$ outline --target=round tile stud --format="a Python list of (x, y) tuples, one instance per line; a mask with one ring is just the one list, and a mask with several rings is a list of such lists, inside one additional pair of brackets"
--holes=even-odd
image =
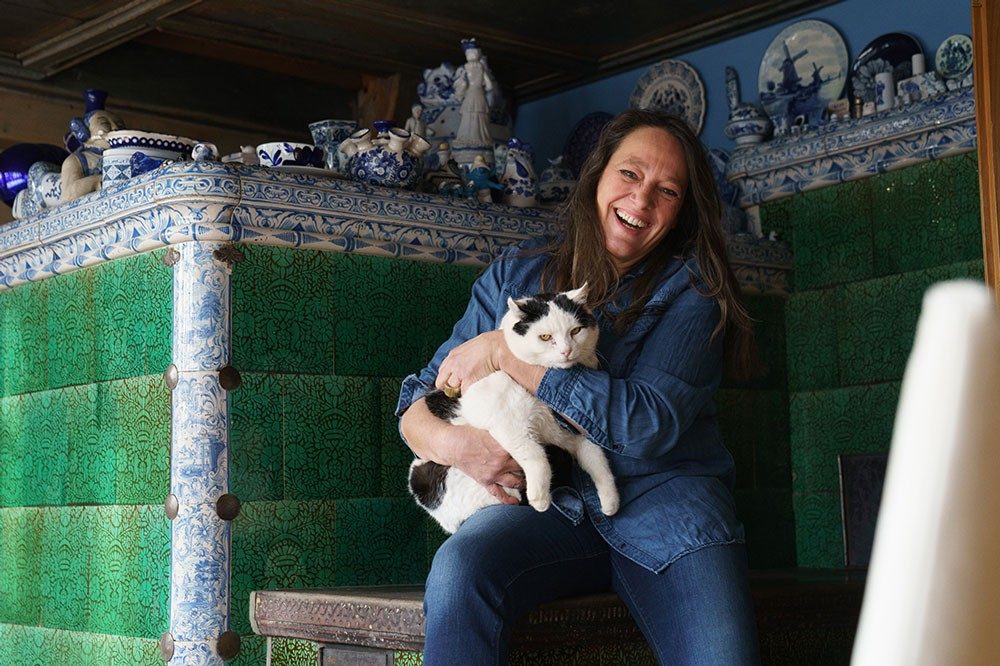
[(171, 634), (168, 632), (161, 635), (159, 642), (160, 655), (164, 662), (169, 662), (172, 658), (174, 654), (174, 640)]
[(170, 364), (166, 369), (163, 374), (164, 381), (169, 390), (174, 390), (177, 385), (179, 377), (177, 368), (175, 364)]
[(219, 369), (219, 383), (225, 390), (229, 391), (237, 389), (241, 384), (241, 376), (238, 370), (234, 367), (230, 365), (226, 365)]
[(226, 493), (219, 497), (217, 501), (217, 513), (220, 518), (226, 521), (230, 521), (236, 518), (239, 514), (241, 509), (241, 505), (240, 501), (236, 495), (230, 493)]
[(174, 248), (170, 248), (164, 255), (162, 259), (164, 265), (171, 267), (175, 265), (180, 259), (180, 255), (179, 251)]
[(179, 502), (177, 498), (174, 494), (169, 494), (164, 503), (165, 513), (169, 520), (174, 520), (178, 514), (179, 506)]
[(241, 646), (241, 640), (238, 634), (234, 631), (228, 630), (218, 638), (216, 647), (218, 655), (224, 660), (228, 660), (234, 658), (239, 654)]

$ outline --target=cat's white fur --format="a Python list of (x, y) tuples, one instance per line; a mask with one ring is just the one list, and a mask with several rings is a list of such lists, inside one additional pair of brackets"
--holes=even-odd
[[(603, 511), (607, 516), (616, 513), (619, 507), (619, 497), (613, 476), (603, 450), (582, 435), (569, 432), (557, 423), (549, 407), (504, 373), (498, 371), (464, 389), (457, 418), (452, 419), (452, 423), (469, 425), (486, 430), (505, 448), (524, 471), (528, 503), (537, 510), (544, 511), (550, 506), (551, 468), (542, 443), (558, 446), (573, 455), (595, 483)], [(593, 368), (598, 366), (596, 347), (598, 332), (596, 326), (580, 329), (575, 336), (570, 333), (581, 326), (573, 315), (551, 303), (548, 314), (531, 324), (525, 336), (513, 331), (523, 315), (516, 300), (508, 299), (509, 309), (502, 320), (500, 328), (512, 353), (525, 362), (546, 367), (567, 368), (577, 363)], [(428, 512), (451, 534), (476, 510), (500, 502), (480, 484), (456, 468), (448, 469), (445, 495), (440, 504)], [(587, 289), (586, 285), (563, 294), (580, 305), (585, 305)], [(521, 498), (517, 490), (507, 490), (514, 496)], [(541, 340), (541, 334), (552, 336), (550, 340)], [(416, 459), (411, 468), (424, 462)]]

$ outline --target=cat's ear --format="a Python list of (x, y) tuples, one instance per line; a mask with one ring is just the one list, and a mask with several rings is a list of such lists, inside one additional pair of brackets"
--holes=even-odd
[(523, 312), (520, 307), (519, 303), (509, 296), (507, 300), (508, 308), (510, 311)]
[(588, 283), (585, 282), (582, 286), (577, 289), (565, 292), (566, 297), (582, 306), (586, 305), (588, 287)]

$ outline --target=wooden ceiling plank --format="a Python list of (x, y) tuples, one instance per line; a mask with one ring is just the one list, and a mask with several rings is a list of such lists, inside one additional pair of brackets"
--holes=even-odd
[(306, 41), (249, 27), (218, 23), (213, 19), (186, 17), (164, 20), (158, 26), (158, 30), (163, 33), (204, 40), (216, 44), (223, 42), (249, 48), (259, 49), (262, 45), (266, 45), (270, 53), (277, 52), (294, 57), (302, 53), (310, 53), (326, 67), (346, 67), (358, 70), (369, 69), (383, 73), (405, 72), (422, 73), (422, 66), (409, 62), (402, 61), (369, 51), (362, 53), (352, 49), (340, 48), (332, 44)]
[(209, 42), (203, 39), (184, 35), (168, 34), (158, 29), (140, 37), (137, 41), (151, 46), (177, 51), (201, 57), (214, 59), (272, 72), (283, 75), (329, 84), (348, 91), (356, 91), (361, 87), (362, 79), (361, 75), (351, 70), (318, 60), (283, 54), (224, 41)]
[(128, 3), (18, 53), (17, 58), (26, 67), (41, 70), (50, 75), (65, 69), (116, 46), (154, 28), (157, 21), (196, 5), (203, 0), (134, 0)]
[(12, 53), (0, 52), (0, 75), (17, 76), (15, 77), (38, 80), (44, 78), (44, 73), (23, 66), (19, 60)]
[(520, 61), (544, 63), (552, 67), (573, 68), (594, 66), (597, 62), (579, 54), (560, 49), (556, 49), (537, 42), (527, 41), (518, 35), (446, 17), (435, 16), (367, 0), (339, 0), (335, 4), (322, 0), (296, 0), (295, 7), (303, 7), (318, 10), (328, 16), (333, 13), (367, 21), (380, 26), (390, 28), (397, 34), (401, 32), (411, 33), (424, 42), (431, 40), (458, 48), (459, 39), (475, 37), (483, 46), (487, 56), (502, 54), (515, 57)]

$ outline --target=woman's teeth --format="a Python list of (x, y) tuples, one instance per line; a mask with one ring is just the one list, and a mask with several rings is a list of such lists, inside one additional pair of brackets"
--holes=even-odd
[(623, 211), (615, 209), (616, 217), (627, 226), (634, 229), (641, 229), (646, 227), (648, 224), (634, 217)]

